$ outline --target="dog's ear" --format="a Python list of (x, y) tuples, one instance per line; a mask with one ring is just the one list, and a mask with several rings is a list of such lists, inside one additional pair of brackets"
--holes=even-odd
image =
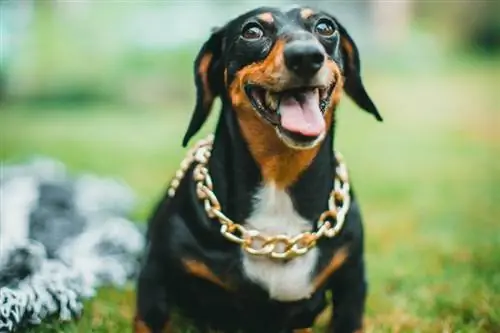
[(342, 25), (337, 20), (340, 36), (340, 49), (343, 61), (344, 74), (345, 74), (344, 90), (359, 107), (373, 115), (378, 121), (382, 121), (382, 118), (373, 102), (366, 91), (361, 78), (361, 73), (360, 58), (358, 50), (353, 40)]
[(225, 28), (214, 28), (209, 38), (202, 46), (194, 62), (194, 74), (196, 89), (196, 105), (182, 143), (184, 147), (188, 144), (189, 140), (197, 133), (207, 119), (209, 115), (215, 98), (220, 95), (224, 85), (223, 78), (223, 63), (222, 54), (224, 45), (224, 34)]

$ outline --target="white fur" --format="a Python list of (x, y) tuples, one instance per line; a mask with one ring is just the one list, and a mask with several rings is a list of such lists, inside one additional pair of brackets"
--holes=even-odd
[[(307, 254), (285, 263), (265, 258), (258, 258), (243, 252), (243, 268), (247, 276), (253, 281), (261, 286), (269, 292), (271, 298), (280, 301), (293, 301), (309, 297), (312, 291), (311, 274), (317, 262), (318, 253), (316, 248), (312, 248)], [(290, 236), (294, 236), (302, 232), (311, 230), (311, 225), (294, 210), (290, 196), (283, 190), (277, 189), (273, 184), (262, 187), (257, 193), (253, 211), (247, 222), (247, 226), (258, 230), (267, 235), (284, 234)]]

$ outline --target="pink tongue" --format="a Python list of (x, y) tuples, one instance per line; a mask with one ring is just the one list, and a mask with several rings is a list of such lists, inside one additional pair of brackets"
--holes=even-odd
[(313, 91), (308, 91), (300, 95), (299, 101), (293, 96), (283, 96), (279, 106), (279, 111), (281, 115), (281, 126), (286, 130), (308, 136), (319, 136), (325, 129), (325, 122), (319, 106), (319, 101), (318, 90), (316, 89)]

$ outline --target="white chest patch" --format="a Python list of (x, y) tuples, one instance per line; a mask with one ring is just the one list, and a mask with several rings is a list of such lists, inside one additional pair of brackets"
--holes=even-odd
[[(286, 263), (282, 263), (266, 258), (259, 258), (243, 252), (243, 268), (247, 276), (269, 292), (271, 298), (280, 301), (293, 301), (309, 297), (312, 291), (311, 274), (317, 262), (318, 253), (316, 248), (312, 248), (309, 252)], [(267, 185), (260, 189), (255, 198), (254, 210), (247, 221), (247, 226), (258, 230), (267, 235), (273, 235), (282, 234), (290, 236), (294, 236), (302, 232), (311, 231), (311, 225), (295, 211), (290, 197), (285, 191), (278, 189), (273, 185)]]

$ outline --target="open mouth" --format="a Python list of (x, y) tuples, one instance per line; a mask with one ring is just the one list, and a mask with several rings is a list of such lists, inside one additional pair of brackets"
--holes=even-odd
[(323, 117), (330, 100), (335, 85), (323, 86), (316, 86), (300, 87), (276, 92), (254, 84), (248, 84), (245, 88), (247, 94), (253, 106), (261, 117), (274, 126), (278, 134), (287, 144), (296, 148), (306, 148), (310, 147), (323, 138), (326, 131), (326, 125)]

